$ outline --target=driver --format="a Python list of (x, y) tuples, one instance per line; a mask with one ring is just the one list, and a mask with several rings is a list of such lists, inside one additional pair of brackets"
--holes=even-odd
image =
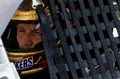
[(2, 38), (8, 54), (8, 56), (11, 62), (15, 62), (14, 63), (20, 75), (21, 79), (50, 79), (48, 69), (47, 63), (44, 52), (43, 47), (41, 31), (41, 27), (37, 16), (35, 12), (32, 8), (31, 5), (30, 0), (24, 0), (23, 2), (16, 11), (11, 20), (3, 35), (2, 34)]

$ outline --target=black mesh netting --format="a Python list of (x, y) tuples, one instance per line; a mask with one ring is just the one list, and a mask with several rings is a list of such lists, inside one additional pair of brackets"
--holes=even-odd
[[(118, 35), (120, 31), (120, 23), (119, 19), (120, 13), (119, 15), (120, 0), (112, 1), (114, 0), (48, 0), (48, 7), (50, 11), (50, 15), (46, 16), (40, 16), (41, 20), (42, 27), (43, 41), (46, 55), (48, 63), (51, 79), (82, 79), (80, 78), (87, 79), (119, 79), (120, 77), (120, 56), (119, 52), (120, 44), (120, 37), (114, 37), (113, 34), (113, 28), (116, 28), (118, 31)], [(53, 25), (51, 25), (52, 29), (48, 26), (48, 24), (53, 22)]]

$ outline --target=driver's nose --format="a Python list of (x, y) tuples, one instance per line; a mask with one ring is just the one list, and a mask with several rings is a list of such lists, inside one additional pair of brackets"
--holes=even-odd
[(33, 41), (31, 35), (26, 35), (22, 38), (21, 43), (22, 41), (21, 45), (22, 43), (22, 48), (32, 48), (33, 44)]

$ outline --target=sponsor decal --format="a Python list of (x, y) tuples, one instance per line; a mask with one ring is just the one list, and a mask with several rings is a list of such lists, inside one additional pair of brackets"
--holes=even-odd
[(21, 70), (32, 67), (33, 65), (33, 56), (29, 57), (28, 57), (18, 61), (14, 62), (15, 65), (17, 70)]

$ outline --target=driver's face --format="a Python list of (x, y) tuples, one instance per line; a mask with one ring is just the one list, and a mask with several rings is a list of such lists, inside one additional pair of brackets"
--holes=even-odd
[(36, 29), (36, 24), (18, 24), (17, 29), (17, 38), (18, 44), (20, 48), (32, 48), (37, 44), (42, 41), (41, 31), (40, 27), (37, 27)]

